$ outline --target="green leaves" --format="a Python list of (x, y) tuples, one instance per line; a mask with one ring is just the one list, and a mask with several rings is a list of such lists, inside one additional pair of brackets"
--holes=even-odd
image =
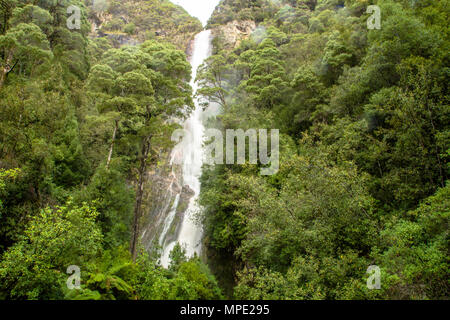
[(16, 179), (17, 177), (20, 173), (20, 169), (16, 168), (15, 169), (3, 170), (5, 169), (0, 169), (0, 219), (2, 218), (3, 204), (2, 198), (5, 196), (6, 186), (8, 181)]
[(257, 106), (261, 108), (271, 108), (275, 104), (280, 102), (287, 86), (285, 79), (285, 72), (284, 67), (280, 61), (280, 51), (275, 47), (275, 43), (270, 39), (264, 39), (261, 43), (250, 60), (250, 75), (248, 79), (242, 82), (239, 87), (246, 92), (251, 94)]
[(170, 2), (158, 0), (152, 0), (140, 1), (138, 6), (135, 2), (128, 0), (116, 1), (109, 1), (108, 6), (105, 10), (91, 9), (93, 15), (106, 14), (110, 14), (114, 17), (106, 23), (102, 25), (101, 30), (104, 33), (114, 35), (129, 35), (141, 42), (152, 39), (157, 39), (162, 42), (169, 42), (175, 45), (179, 49), (184, 50), (194, 35), (202, 30), (202, 26), (199, 20), (191, 16), (182, 8)]
[(441, 299), (445, 297), (448, 291), (448, 262), (447, 252), (449, 241), (447, 232), (450, 215), (449, 202), (449, 185), (440, 189), (435, 195), (428, 198), (415, 210), (408, 212), (407, 219), (394, 220), (382, 234), (382, 244), (385, 248), (384, 252), (380, 253), (374, 250), (374, 255), (379, 263), (384, 266), (388, 277), (397, 276), (397, 281), (385, 287), (385, 291), (389, 296), (399, 299)]
[(197, 74), (197, 79), (194, 79), (199, 82), (199, 88), (197, 91), (197, 95), (205, 97), (211, 102), (218, 103), (223, 107), (226, 107), (225, 96), (229, 93), (226, 89), (227, 85), (227, 79), (225, 78), (225, 74), (228, 70), (224, 53), (218, 53), (207, 58), (203, 64), (199, 68)]
[(2, 53), (2, 58), (0, 61), (0, 91), (5, 81), (7, 74), (12, 71), (15, 66), (20, 63), (24, 72), (28, 75), (32, 75), (36, 68), (52, 57), (52, 53), (49, 49), (49, 43), (46, 37), (38, 26), (31, 24), (20, 23), (20, 24), (8, 30), (6, 34), (0, 36), (0, 46)]
[[(231, 51), (225, 50), (220, 36), (213, 40), (215, 53), (198, 69), (199, 95), (220, 104), (223, 112), (212, 122), (218, 129), (281, 128), (280, 171), (271, 177), (259, 177), (257, 165), (221, 166), (203, 169), (200, 203), (204, 207), (205, 241), (217, 262), (212, 268), (229, 290), (236, 279), (235, 298), (250, 299), (443, 299), (448, 297), (448, 184), (450, 147), (448, 100), (448, 1), (406, 1), (378, 0), (382, 13), (381, 30), (366, 30), (366, 1), (262, 0), (224, 0), (210, 21), (210, 25), (250, 19), (258, 24), (256, 31)], [(199, 22), (177, 6), (160, 0), (112, 1), (104, 11), (108, 21), (100, 27), (111, 36), (127, 36), (141, 45), (113, 49), (109, 37), (88, 39), (89, 25), (86, 17), (96, 20), (98, 11), (89, 11), (77, 0), (63, 1), (0, 1), (4, 10), (0, 11), (0, 246), (0, 297), (14, 299), (221, 299), (222, 293), (207, 266), (197, 258), (187, 259), (180, 245), (171, 254), (173, 263), (168, 271), (142, 255), (135, 264), (127, 249), (134, 210), (138, 222), (147, 197), (142, 191), (144, 184), (136, 185), (136, 176), (143, 182), (151, 164), (163, 162), (161, 157), (171, 145), (169, 132), (175, 127), (166, 120), (186, 117), (193, 108), (190, 67), (183, 51), (194, 34), (202, 29)], [(69, 30), (66, 25), (68, 4), (78, 5), (82, 10), (81, 30)], [(68, 291), (66, 284), (68, 265), (81, 267), (81, 290)], [(366, 268), (376, 263), (381, 269), (381, 290), (368, 290)]]
[(41, 8), (41, 7), (29, 4), (21, 8), (16, 8), (13, 12), (11, 20), (11, 25), (15, 26), (21, 23), (32, 23), (38, 26), (43, 32), (47, 34), (51, 34), (53, 27), (53, 18), (50, 13), (46, 10)]

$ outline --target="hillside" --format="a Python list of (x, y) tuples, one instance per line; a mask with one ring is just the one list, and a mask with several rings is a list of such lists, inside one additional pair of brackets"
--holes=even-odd
[(89, 0), (84, 1), (88, 7), (88, 17), (92, 25), (92, 29), (93, 35), (100, 36), (107, 35), (117, 43), (117, 45), (126, 44), (141, 43), (147, 40), (158, 40), (168, 41), (174, 44), (180, 49), (186, 49), (193, 36), (203, 29), (199, 20), (192, 17), (182, 8), (174, 4), (168, 0), (117, 0), (111, 1), (99, 0), (95, 1)]

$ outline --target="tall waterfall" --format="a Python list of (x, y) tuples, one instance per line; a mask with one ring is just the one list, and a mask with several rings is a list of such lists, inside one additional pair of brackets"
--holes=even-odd
[[(166, 218), (164, 225), (163, 233), (160, 236), (160, 243), (163, 247), (163, 252), (161, 258), (161, 264), (166, 267), (170, 264), (169, 256), (170, 252), (177, 242), (185, 248), (187, 256), (193, 256), (196, 252), (199, 256), (201, 248), (202, 228), (194, 220), (194, 216), (198, 209), (197, 201), (200, 190), (200, 179), (203, 154), (203, 141), (204, 127), (202, 123), (202, 108), (197, 100), (194, 100), (195, 108), (190, 117), (184, 122), (184, 130), (185, 134), (181, 142), (176, 146), (172, 152), (172, 163), (178, 157), (182, 157), (178, 161), (182, 163), (183, 185), (188, 185), (190, 189), (194, 192), (194, 196), (190, 198), (188, 206), (181, 224), (177, 239), (169, 243), (163, 242), (167, 232), (175, 216), (175, 211), (178, 204), (179, 194), (175, 199), (174, 204)], [(197, 69), (204, 60), (209, 56), (211, 47), (210, 42), (211, 30), (204, 30), (195, 37), (193, 53), (191, 58), (192, 72), (192, 76), (191, 85), (194, 92), (198, 89), (195, 80)]]
[[(179, 231), (174, 235), (168, 234), (174, 229), (173, 226), (180, 200), (181, 192), (174, 197), (172, 206), (166, 212), (163, 229), (159, 237), (159, 245), (163, 248), (161, 258), (161, 264), (166, 268), (170, 263), (169, 254), (177, 242), (186, 250), (186, 254), (189, 258), (195, 254), (200, 255), (202, 242), (202, 226), (198, 224), (194, 221), (194, 217), (199, 209), (197, 202), (200, 191), (200, 183), (199, 179), (201, 175), (203, 152), (203, 138), (205, 129), (202, 122), (203, 116), (203, 111), (197, 99), (194, 99), (195, 109), (183, 125), (185, 134), (182, 140), (172, 151), (171, 164), (175, 162), (181, 164), (182, 170), (182, 186), (188, 186), (193, 193), (183, 217), (175, 229)], [(211, 30), (205, 30), (196, 35), (194, 42), (192, 54), (190, 61), (192, 68), (192, 77), (191, 84), (194, 94), (198, 87), (195, 81), (198, 68), (211, 53)], [(173, 0), (173, 2), (182, 6), (192, 15), (198, 17), (204, 26), (215, 7), (220, 0)], [(204, 5), (200, 4), (203, 1)]]

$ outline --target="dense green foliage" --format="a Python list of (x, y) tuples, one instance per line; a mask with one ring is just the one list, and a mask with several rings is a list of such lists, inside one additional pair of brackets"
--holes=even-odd
[[(205, 240), (213, 257), (235, 257), (230, 263), (236, 278), (234, 297), (244, 299), (448, 299), (449, 291), (448, 225), (449, 217), (449, 124), (450, 116), (448, 84), (449, 80), (449, 1), (337, 0), (307, 1), (223, 0), (208, 24), (215, 26), (232, 21), (253, 20), (259, 23), (251, 37), (232, 50), (227, 50), (220, 32), (214, 41), (214, 53), (202, 68), (198, 78), (206, 85), (200, 93), (222, 105), (222, 113), (211, 126), (225, 129), (280, 128), (280, 171), (273, 176), (261, 177), (256, 165), (219, 165), (205, 169), (202, 179), (201, 202), (204, 206)], [(370, 290), (366, 288), (367, 269), (371, 264), (381, 267), (381, 290)], [(381, 29), (368, 30), (366, 7), (376, 3), (381, 9)]]
[[(138, 46), (114, 49), (107, 38), (87, 38), (90, 27), (86, 8), (81, 1), (1, 1), (0, 63), (0, 299), (214, 299), (221, 298), (220, 290), (208, 269), (198, 258), (188, 260), (181, 250), (170, 271), (160, 267), (157, 255), (150, 257), (140, 251), (136, 242), (136, 259), (127, 251), (140, 213), (139, 191), (148, 165), (158, 161), (158, 149), (171, 146), (169, 139), (173, 126), (167, 120), (175, 116), (182, 118), (192, 108), (191, 69), (184, 53), (168, 43), (149, 40)], [(72, 4), (81, 7), (81, 29), (67, 29), (67, 7)], [(68, 277), (67, 268), (72, 265), (79, 266), (81, 271), (81, 290), (69, 290), (66, 284)], [(177, 17), (176, 11), (169, 17)]]

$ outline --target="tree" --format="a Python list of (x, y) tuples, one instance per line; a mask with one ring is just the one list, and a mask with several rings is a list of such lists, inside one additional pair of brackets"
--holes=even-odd
[(130, 250), (135, 260), (136, 258), (137, 239), (139, 232), (139, 220), (141, 216), (142, 197), (148, 159), (151, 153), (151, 146), (152, 138), (162, 135), (166, 127), (166, 121), (173, 116), (187, 116), (182, 112), (187, 106), (187, 112), (192, 108), (191, 89), (189, 85), (190, 73), (190, 66), (184, 54), (169, 45), (163, 45), (148, 41), (143, 44), (138, 48), (131, 48), (113, 49), (106, 52), (103, 57), (104, 65), (96, 66), (93, 70), (89, 82), (95, 95), (100, 97), (100, 110), (114, 112), (114, 123), (113, 136), (107, 162), (107, 167), (111, 161), (114, 143), (119, 130), (121, 139), (138, 152), (138, 178)]
[(265, 39), (259, 45), (250, 61), (250, 75), (248, 79), (241, 82), (238, 88), (249, 94), (259, 108), (272, 108), (277, 104), (283, 103), (283, 94), (287, 88), (287, 83), (285, 79), (285, 75), (286, 73), (284, 67), (280, 61), (280, 53), (272, 39)]
[(203, 64), (199, 68), (196, 81), (199, 81), (199, 88), (196, 93), (208, 99), (208, 101), (218, 103), (222, 108), (226, 107), (225, 97), (228, 93), (226, 89), (226, 79), (224, 79), (227, 67), (223, 53), (218, 53), (207, 58)]

